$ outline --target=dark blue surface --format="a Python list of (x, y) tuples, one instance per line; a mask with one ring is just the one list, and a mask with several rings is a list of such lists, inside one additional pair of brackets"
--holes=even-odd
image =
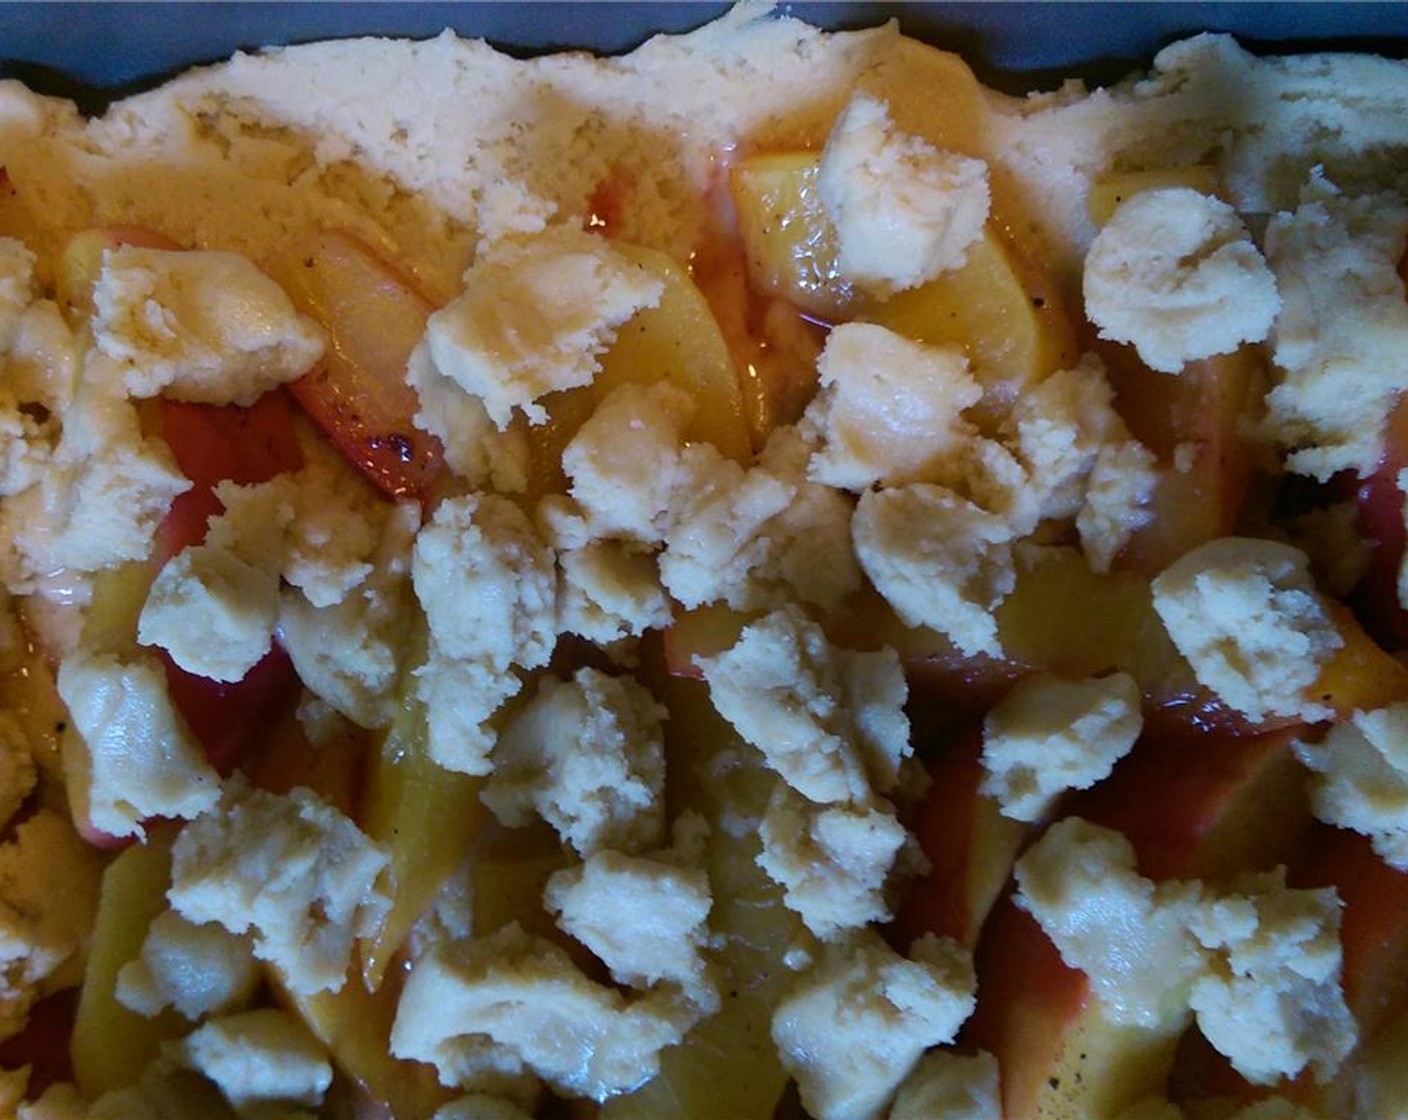
[[(726, 11), (727, 3), (187, 3), (147, 4), (0, 3), (0, 73), (20, 77), (44, 91), (77, 95), (90, 107), (112, 94), (139, 88), (192, 63), (216, 61), (239, 49), (353, 35), (431, 36), (448, 27), (522, 54), (571, 47), (613, 52), (629, 49), (656, 31), (684, 31)], [(810, 21), (829, 27), (864, 27), (895, 16), (907, 32), (966, 54), (985, 78), (1007, 88), (1044, 84), (1075, 67), (1094, 80), (1104, 80), (1148, 59), (1163, 43), (1198, 30), (1232, 31), (1254, 48), (1292, 50), (1320, 47), (1367, 49), (1398, 56), (1408, 55), (1408, 3), (790, 3), (781, 6)]]

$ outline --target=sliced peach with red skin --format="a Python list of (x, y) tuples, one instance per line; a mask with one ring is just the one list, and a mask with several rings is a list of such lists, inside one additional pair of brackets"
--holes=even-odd
[(903, 948), (927, 932), (951, 938), (970, 949), (976, 944), (985, 920), (1001, 894), (1027, 832), (1026, 826), (1001, 814), (998, 804), (980, 791), (985, 771), (981, 761), (982, 734), (976, 727), (963, 734), (929, 766), (930, 792), (914, 815), (912, 830), (932, 869), (912, 887), (897, 914), (891, 932), (894, 942)]
[[(1171, 1070), (1184, 1023), (1181, 1018), (1148, 1028), (1108, 1024), (1084, 973), (1066, 966), (1040, 926), (1008, 897), (995, 908), (978, 946), (979, 1006), (968, 1032), (969, 1041), (995, 1054), (1003, 1073), (1004, 1113), (1012, 1120), (1038, 1116), (1079, 1117), (1112, 1114), (1158, 1091)], [(1270, 866), (1287, 855), (1306, 833), (1310, 821), (1303, 776), (1291, 753), (1290, 730), (1259, 737), (1223, 739), (1203, 746), (1210, 754), (1189, 764), (1187, 742), (1142, 740), (1103, 784), (1072, 799), (1070, 811), (1095, 823), (1127, 830), (1144, 875), (1178, 878), (1221, 875)]]
[(351, 234), (335, 230), (312, 230), (290, 239), (263, 267), (283, 287), (299, 310), (324, 326), (330, 338), (323, 358), (313, 370), (288, 385), (290, 392), (343, 456), (386, 494), (394, 498), (426, 498), (443, 465), (440, 441), (414, 424), (420, 400), (406, 378), (407, 359), (424, 334), (426, 321), (434, 308), (408, 276)]
[[(1408, 1007), (1408, 874), (1389, 867), (1376, 855), (1367, 836), (1317, 823), (1287, 875), (1289, 886), (1305, 889), (1334, 887), (1341, 901), (1342, 990), (1359, 1029), (1359, 1047), (1337, 1077), (1323, 1084), (1304, 1072), (1283, 1091), (1294, 1099), (1319, 1109), (1316, 1115), (1348, 1115), (1344, 1102), (1353, 1096), (1352, 1080), (1359, 1068), (1359, 1060), (1397, 1015)], [(1180, 1050), (1172, 1081), (1172, 1094), (1186, 1101), (1199, 1101), (1210, 1097), (1247, 1103), (1265, 1095), (1266, 1089), (1248, 1084), (1198, 1032), (1192, 1032)]]
[(1384, 454), (1376, 470), (1357, 484), (1354, 495), (1357, 506), (1359, 530), (1370, 546), (1367, 569), (1355, 597), (1363, 618), (1374, 636), (1396, 648), (1408, 647), (1408, 615), (1399, 599), (1398, 587), (1405, 546), (1405, 505), (1408, 499), (1398, 484), (1399, 475), (1408, 465), (1408, 395), (1398, 400), (1385, 425)]
[(1101, 347), (1116, 396), (1116, 406), (1133, 435), (1157, 455), (1159, 465), (1149, 521), (1135, 530), (1119, 557), (1118, 565), (1155, 575), (1192, 548), (1233, 532), (1254, 476), (1254, 452), (1244, 434), (1247, 419), (1259, 402), (1267, 379), (1264, 355), (1254, 347), (1189, 363), (1177, 376), (1155, 373), (1139, 362), (1129, 347)]
[(161, 399), (158, 414), (161, 437), (171, 451), (182, 474), (192, 482), (192, 487), (176, 498), (158, 530), (158, 565), (185, 547), (203, 541), (209, 518), (224, 511), (213, 490), (217, 483), (228, 480), (245, 486), (267, 481), (279, 474), (300, 469), (305, 461), (297, 438), (292, 401), (284, 391), (277, 389), (260, 396), (251, 406), (217, 405)]

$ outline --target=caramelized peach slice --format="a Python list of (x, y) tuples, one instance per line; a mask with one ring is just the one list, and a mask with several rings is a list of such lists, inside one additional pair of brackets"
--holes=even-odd
[(391, 497), (425, 497), (442, 466), (440, 441), (413, 425), (419, 399), (406, 380), (407, 359), (423, 335), (432, 306), (407, 278), (349, 233), (317, 229), (290, 240), (264, 268), (282, 285), (300, 311), (322, 324), (331, 336), (322, 363), (288, 387), (298, 401), (341, 453), (380, 489)]

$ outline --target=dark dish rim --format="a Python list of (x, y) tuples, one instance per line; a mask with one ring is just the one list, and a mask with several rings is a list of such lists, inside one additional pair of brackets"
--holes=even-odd
[[(0, 77), (18, 78), (37, 92), (70, 98), (86, 113), (99, 113), (112, 101), (153, 86), (190, 66), (220, 61), (240, 50), (365, 35), (428, 38), (447, 28), (467, 38), (482, 38), (520, 58), (568, 49), (620, 54), (659, 32), (683, 33), (725, 13), (729, 3), (603, 2), (473, 3), (0, 3)], [(1362, 51), (1398, 58), (1408, 57), (1408, 3), (990, 3), (798, 2), (779, 4), (779, 9), (831, 30), (873, 26), (893, 18), (907, 34), (964, 55), (987, 84), (1013, 94), (1052, 87), (1071, 75), (1100, 86), (1145, 66), (1161, 46), (1200, 31), (1228, 32), (1257, 53), (1302, 53), (1313, 50)]]

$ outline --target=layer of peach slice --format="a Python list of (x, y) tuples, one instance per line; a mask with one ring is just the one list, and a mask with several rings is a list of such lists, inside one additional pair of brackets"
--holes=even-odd
[(727, 821), (760, 817), (777, 779), (713, 709), (702, 682), (677, 678), (661, 681), (655, 691), (668, 706), (667, 751), (673, 811), (692, 809), (703, 813), (711, 825), (707, 863), (714, 902), (709, 925), (724, 941), (717, 955), (722, 1009), (690, 1032), (682, 1043), (663, 1052), (661, 1073), (639, 1091), (607, 1101), (601, 1109), (602, 1120), (694, 1120), (699, 1117), (727, 1117), (731, 1120), (772, 1120), (788, 1081), (770, 1037), (771, 1015), (790, 978), (783, 956), (804, 935), (799, 919), (782, 904), (781, 892), (754, 862), (759, 847), (755, 829), (728, 828)]
[(338, 230), (312, 230), (291, 238), (262, 266), (282, 285), (300, 311), (322, 324), (329, 334), (329, 345), (319, 366), (290, 385), (290, 391), (328, 438), (354, 466), (390, 497), (425, 498), (442, 467), (440, 442), (414, 425), (419, 399), (406, 380), (407, 359), (422, 337), (433, 306), (401, 272), (352, 235)]
[(73, 234), (65, 243), (60, 251), (55, 271), (55, 295), (59, 306), (71, 323), (78, 325), (86, 323), (94, 313), (93, 286), (100, 274), (105, 252), (124, 246), (164, 250), (177, 250), (182, 247), (158, 231), (139, 226), (110, 226), (85, 229)]
[(1367, 570), (1356, 595), (1361, 614), (1374, 636), (1396, 648), (1408, 647), (1408, 612), (1400, 600), (1398, 587), (1405, 546), (1405, 506), (1408, 500), (1398, 482), (1399, 475), (1408, 465), (1408, 396), (1404, 396), (1386, 420), (1384, 453), (1378, 468), (1368, 477), (1358, 481), (1354, 495), (1357, 505), (1360, 532), (1371, 547)]
[(927, 932), (953, 938), (969, 949), (975, 946), (984, 923), (1007, 883), (1014, 862), (1027, 836), (1027, 826), (1003, 815), (996, 801), (979, 791), (985, 773), (981, 760), (981, 732), (974, 726), (929, 765), (930, 791), (914, 814), (911, 828), (931, 866), (929, 873), (912, 887), (896, 916), (891, 932), (895, 945), (906, 946)]
[(377, 1109), (371, 1115), (391, 1117), (395, 1120), (428, 1120), (447, 1100), (451, 1093), (439, 1085), (433, 1066), (393, 1057), (390, 1052), (390, 1035), (400, 991), (400, 984), (386, 983), (372, 993), (352, 974), (338, 991), (301, 995), (290, 992), (280, 984), (273, 969), (265, 971), (278, 999), (297, 1014), (317, 1039), (327, 1048), (338, 1071), (358, 1086)]
[(1234, 531), (1254, 477), (1254, 452), (1246, 434), (1267, 384), (1266, 358), (1258, 348), (1245, 347), (1235, 352), (1189, 363), (1178, 376), (1161, 375), (1144, 367), (1130, 348), (1100, 345), (1116, 397), (1116, 407), (1134, 436), (1158, 456), (1158, 479), (1150, 505), (1151, 517), (1134, 532), (1118, 559), (1119, 566), (1155, 574), (1193, 548)]
[(361, 945), (362, 977), (368, 987), (379, 987), (414, 923), (430, 905), (438, 891), (463, 862), (483, 826), (487, 812), (478, 798), (484, 780), (444, 769), (428, 756), (424, 707), (413, 697), (406, 697), (396, 719), (371, 754), (359, 817), (364, 831), (388, 853), (392, 905), (377, 934)]
[(1022, 392), (1057, 370), (1074, 364), (1079, 352), (1072, 322), (1054, 280), (1011, 245), (997, 226), (990, 220), (979, 240), (969, 247), (964, 265), (916, 288), (862, 308), (859, 316), (920, 342), (963, 346), (985, 394), (969, 414), (988, 429), (996, 426)]
[(167, 908), (166, 894), (171, 870), (170, 831), (153, 829), (146, 843), (125, 848), (104, 870), (97, 915), (89, 945), (88, 963), (69, 1048), (77, 1086), (90, 1099), (135, 1083), (152, 1060), (158, 1056), (163, 1042), (181, 1036), (191, 1025), (171, 1009), (149, 1018), (125, 1007), (116, 998), (116, 976), (121, 967), (138, 956), (151, 922)]
[(565, 489), (560, 458), (565, 447), (602, 400), (618, 386), (667, 380), (690, 394), (696, 410), (684, 432), (686, 440), (710, 442), (723, 454), (741, 462), (751, 458), (752, 444), (738, 380), (731, 354), (709, 305), (687, 272), (665, 253), (624, 242), (614, 242), (617, 252), (664, 284), (661, 299), (655, 307), (642, 310), (620, 328), (590, 385), (551, 394), (542, 400), (550, 419), (531, 431), (532, 472), (529, 491), (535, 497)]
[[(1408, 1008), (1408, 874), (1387, 866), (1375, 853), (1369, 840), (1359, 834), (1318, 824), (1307, 837), (1299, 857), (1291, 863), (1287, 881), (1295, 888), (1335, 888), (1342, 903), (1340, 937), (1343, 953), (1341, 980), (1345, 1000), (1359, 1028), (1359, 1046), (1338, 1076), (1323, 1084), (1306, 1072), (1281, 1091), (1325, 1116), (1362, 1115), (1351, 1109), (1358, 1073), (1394, 1020)], [(1247, 1101), (1264, 1096), (1266, 1090), (1250, 1085), (1195, 1031), (1181, 1047), (1172, 1080), (1171, 1094), (1190, 1103), (1209, 1099)]]
[[(979, 1004), (967, 1040), (997, 1055), (1002, 1072), (1005, 1115), (1011, 1120), (1045, 1117), (1090, 1118), (1112, 1116), (1146, 1095), (1161, 1093), (1187, 1021), (1179, 1013), (1146, 1028), (1108, 1023), (1084, 974), (1065, 965), (1044, 932), (1008, 897), (992, 913), (978, 946)], [(1187, 743), (1143, 740), (1103, 784), (1072, 802), (1071, 811), (1108, 827), (1128, 827), (1143, 873), (1168, 877), (1214, 876), (1271, 865), (1286, 856), (1309, 826), (1308, 805), (1291, 751), (1289, 731), (1259, 737), (1231, 738), (1203, 745), (1206, 755), (1190, 764)]]

